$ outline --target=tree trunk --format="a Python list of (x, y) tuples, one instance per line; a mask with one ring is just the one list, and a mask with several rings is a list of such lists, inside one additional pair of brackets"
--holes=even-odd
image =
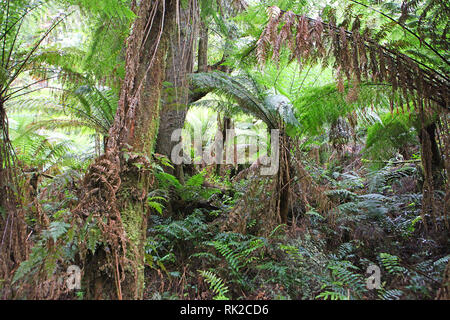
[(10, 299), (14, 297), (14, 293), (11, 289), (10, 283), (13, 273), (21, 263), (28, 258), (29, 248), (29, 244), (27, 240), (27, 225), (25, 219), (25, 210), (21, 208), (20, 200), (26, 203), (26, 198), (24, 188), (20, 186), (17, 180), (17, 169), (14, 162), (9, 137), (8, 126), (6, 112), (2, 99), (0, 99), (0, 280), (0, 299)]
[[(189, 3), (186, 8), (180, 8), (179, 15), (178, 28), (169, 34), (169, 49), (165, 74), (165, 85), (163, 86), (162, 103), (160, 113), (160, 121), (155, 152), (164, 155), (170, 159), (172, 150), (179, 141), (171, 142), (171, 136), (174, 130), (183, 128), (187, 112), (189, 95), (189, 85), (187, 75), (193, 71), (193, 45), (197, 34), (198, 16), (196, 8)], [(183, 180), (182, 164), (176, 166), (175, 170), (167, 169), (168, 173), (175, 174), (177, 178), (181, 181)]]
[(198, 58), (198, 72), (207, 72), (208, 70), (208, 38), (209, 40), (208, 34), (209, 30), (205, 23), (201, 23), (199, 39)]
[(436, 131), (436, 123), (434, 122), (425, 127), (425, 128), (430, 140), (431, 153), (431, 157), (432, 169), (434, 181), (436, 186), (439, 187), (442, 182), (440, 178), (440, 173), (443, 168), (442, 160), (441, 156), (437, 142)]
[[(230, 130), (232, 127), (232, 122), (231, 118), (230, 118), (225, 115), (223, 115), (223, 119), (219, 121), (218, 126), (221, 131), (224, 146), (228, 146), (230, 144), (234, 145), (233, 146), (233, 157), (235, 170), (237, 167), (237, 159), (235, 159), (235, 154), (234, 156), (236, 146), (235, 141), (228, 141), (227, 136), (227, 130)], [(218, 175), (225, 176), (226, 172), (227, 165), (226, 160), (226, 154), (222, 154), (221, 158), (222, 162), (222, 163), (217, 166), (216, 169), (216, 174)], [(237, 175), (237, 172), (235, 172), (235, 175)], [(224, 148), (225, 152), (226, 148)], [(220, 117), (220, 112), (219, 115)]]
[(160, 97), (164, 79), (169, 40), (176, 22), (176, 0), (160, 1), (144, 0), (140, 3), (133, 29), (128, 41), (126, 57), (126, 74), (122, 87), (116, 116), (108, 138), (105, 155), (99, 157), (89, 169), (84, 181), (86, 191), (77, 211), (85, 216), (93, 215), (102, 234), (101, 240), (102, 244), (94, 253), (86, 256), (84, 268), (85, 272), (83, 281), (86, 288), (87, 298), (104, 299), (139, 299), (143, 298), (144, 280), (144, 247), (146, 239), (147, 215), (149, 209), (146, 205), (146, 199), (151, 183), (149, 166), (158, 128)]

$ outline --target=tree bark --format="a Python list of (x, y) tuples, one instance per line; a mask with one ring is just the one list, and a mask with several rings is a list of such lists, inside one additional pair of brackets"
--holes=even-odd
[(209, 30), (205, 23), (201, 23), (199, 39), (198, 56), (198, 72), (207, 72), (208, 70), (208, 41), (209, 39), (208, 34)]
[[(419, 139), (422, 145), (423, 140), (427, 138), (429, 139), (429, 150), (423, 150), (423, 152), (430, 153), (431, 159), (431, 171), (433, 178), (434, 186), (439, 188), (443, 182), (440, 174), (443, 169), (443, 163), (439, 148), (437, 141), (436, 132), (436, 124), (437, 123), (433, 122), (425, 126), (424, 131), (420, 130)], [(427, 137), (424, 137), (426, 131)]]
[(0, 97), (0, 277), (3, 281), (2, 284), (0, 280), (0, 299), (10, 299), (14, 297), (14, 293), (11, 287), (10, 283), (13, 273), (21, 263), (28, 258), (29, 248), (29, 244), (27, 241), (27, 225), (25, 219), (25, 211), (20, 206), (20, 200), (26, 203), (24, 188), (19, 185), (15, 177), (17, 173), (10, 145), (6, 111), (2, 100)]
[(89, 169), (84, 181), (84, 187), (86, 191), (76, 212), (86, 216), (94, 216), (102, 234), (100, 247), (92, 254), (87, 254), (84, 263), (84, 283), (88, 299), (142, 299), (144, 289), (144, 248), (146, 237), (148, 207), (146, 201), (151, 182), (149, 166), (158, 130), (159, 110), (163, 82), (165, 74), (169, 40), (176, 22), (176, 0), (144, 0), (140, 2), (132, 32), (128, 40), (126, 56), (126, 75), (122, 85), (118, 108), (113, 125), (110, 130), (105, 154), (97, 159)]
[[(171, 136), (174, 130), (183, 128), (188, 108), (189, 94), (189, 83), (187, 77), (193, 71), (194, 59), (194, 41), (197, 35), (198, 23), (198, 13), (196, 7), (189, 4), (184, 8), (180, 8), (179, 13), (178, 28), (173, 30), (169, 36), (169, 49), (165, 74), (165, 82), (163, 87), (162, 102), (160, 113), (160, 123), (157, 137), (156, 148), (156, 153), (162, 154), (170, 159), (172, 150), (178, 141), (171, 142)], [(182, 165), (177, 165), (175, 169), (167, 168), (168, 173), (174, 174), (181, 181), (183, 181), (183, 176)]]

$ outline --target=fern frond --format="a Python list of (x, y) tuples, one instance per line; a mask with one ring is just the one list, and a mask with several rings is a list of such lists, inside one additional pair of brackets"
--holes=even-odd
[(211, 271), (199, 270), (197, 271), (204, 277), (205, 281), (209, 284), (210, 290), (212, 290), (216, 295), (213, 300), (230, 300), (225, 295), (229, 292), (229, 288), (225, 285), (224, 281)]

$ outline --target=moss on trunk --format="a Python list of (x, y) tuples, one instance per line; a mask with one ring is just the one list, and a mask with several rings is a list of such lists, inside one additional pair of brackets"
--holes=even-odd
[[(118, 107), (113, 126), (110, 130), (105, 156), (97, 160), (88, 173), (85, 182), (87, 189), (100, 189), (101, 197), (86, 199), (83, 211), (89, 211), (89, 207), (96, 207), (100, 216), (107, 221), (103, 228), (103, 237), (104, 245), (91, 256), (86, 259), (85, 268), (85, 284), (88, 298), (101, 299), (142, 299), (144, 290), (144, 253), (146, 239), (147, 215), (146, 199), (150, 186), (150, 172), (148, 167), (153, 151), (158, 130), (161, 92), (164, 79), (169, 37), (176, 23), (175, 17), (176, 1), (155, 2), (146, 0), (139, 3), (138, 17), (134, 24), (131, 35), (128, 40), (126, 59), (126, 74), (122, 87)], [(146, 29), (148, 25), (152, 26), (150, 30)], [(156, 15), (151, 13), (156, 9)], [(104, 177), (98, 179), (99, 174)]]

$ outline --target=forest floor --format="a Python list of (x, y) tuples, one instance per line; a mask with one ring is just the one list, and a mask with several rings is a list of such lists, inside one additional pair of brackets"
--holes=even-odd
[[(429, 225), (427, 231), (421, 217), (421, 172), (417, 162), (392, 162), (380, 168), (369, 168), (370, 164), (362, 162), (360, 153), (348, 153), (324, 165), (303, 161), (302, 165), (335, 205), (328, 211), (322, 213), (300, 196), (293, 196), (288, 225), (279, 225), (263, 237), (258, 227), (261, 222), (247, 218), (245, 230), (225, 227), (232, 211), (243, 198), (260, 195), (249, 195), (249, 184), (255, 184), (256, 176), (233, 183), (202, 173), (188, 180), (185, 188), (175, 190), (175, 196), (191, 203), (207, 203), (211, 206), (184, 206), (169, 217), (154, 214), (150, 217), (147, 247), (146, 299), (435, 299), (439, 293), (449, 257), (448, 233), (439, 231), (445, 221), (439, 219), (436, 226)], [(226, 193), (203, 189), (204, 179), (230, 186)], [(443, 199), (443, 192), (436, 191), (436, 199)]]

